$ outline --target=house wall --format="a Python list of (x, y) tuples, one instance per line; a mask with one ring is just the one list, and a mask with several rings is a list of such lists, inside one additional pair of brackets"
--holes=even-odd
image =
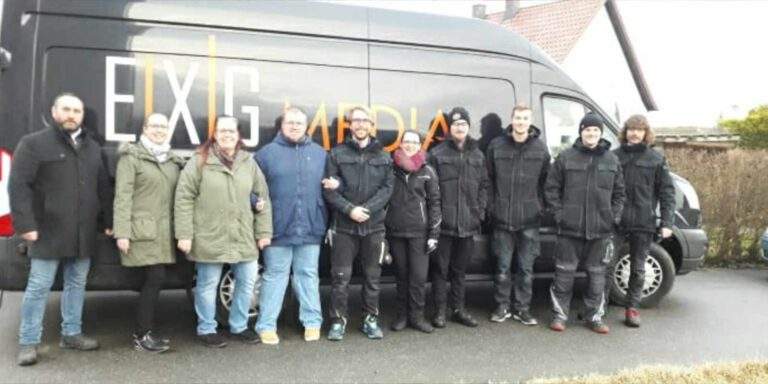
[(617, 119), (616, 115), (617, 107), (620, 121), (616, 122), (622, 124), (624, 120), (633, 114), (647, 112), (643, 104), (615, 32), (611, 24), (607, 11), (602, 7), (570, 52), (562, 64), (563, 68), (599, 105), (606, 113), (610, 114), (613, 119)]

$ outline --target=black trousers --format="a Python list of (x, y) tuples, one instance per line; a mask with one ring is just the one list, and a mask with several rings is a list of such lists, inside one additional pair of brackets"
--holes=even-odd
[(364, 281), (362, 289), (362, 304), (363, 314), (379, 315), (379, 303), (381, 264), (385, 255), (384, 232), (378, 232), (364, 236), (360, 236), (338, 233), (334, 235), (331, 253), (331, 270), (332, 284), (330, 308), (330, 320), (348, 319), (348, 299), (349, 283), (351, 279), (354, 260), (359, 256), (362, 266)]
[(585, 308), (583, 314), (585, 319), (593, 322), (601, 320), (605, 312), (606, 300), (606, 268), (613, 256), (613, 239), (607, 238), (589, 240), (567, 236), (558, 236), (556, 248), (555, 275), (550, 290), (553, 314), (555, 318), (567, 321), (573, 292), (573, 286), (575, 274), (579, 265), (582, 264), (588, 278), (588, 286), (583, 298)]
[[(474, 237), (457, 237), (441, 235), (438, 244), (438, 248), (433, 254), (434, 266), (432, 276), (432, 286), (435, 304), (438, 311), (445, 311), (448, 305), (455, 310), (463, 310), (465, 303), (465, 270), (474, 251)], [(450, 296), (447, 285), (450, 281)]]
[(140, 292), (137, 313), (137, 334), (142, 335), (154, 329), (154, 325), (155, 313), (161, 289), (165, 280), (166, 268), (165, 264), (159, 264), (140, 267), (144, 274), (144, 282)]
[(627, 294), (627, 308), (637, 308), (642, 298), (642, 290), (644, 285), (645, 273), (645, 263), (654, 234), (647, 232), (634, 232), (627, 235), (630, 251), (630, 276)]
[(509, 272), (514, 261), (516, 267), (514, 279), (514, 310), (523, 312), (528, 311), (532, 297), (533, 273), (534, 262), (540, 253), (540, 243), (539, 228), (530, 228), (513, 232), (497, 229), (493, 231), (492, 247), (497, 257), (497, 267), (494, 280), (495, 286), (495, 300), (498, 305), (510, 308), (511, 300), (510, 296), (513, 288), (513, 283)]
[(400, 314), (415, 318), (424, 315), (426, 285), (429, 263), (429, 259), (426, 253), (426, 237), (411, 238), (391, 237), (388, 240), (391, 254), (397, 267), (397, 307)]

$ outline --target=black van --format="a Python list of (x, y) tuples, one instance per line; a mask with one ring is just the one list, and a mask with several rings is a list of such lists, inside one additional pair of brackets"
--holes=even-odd
[[(616, 146), (616, 124), (551, 59), (519, 35), (484, 21), (320, 3), (269, 1), (88, 1), (29, 0), (3, 2), (0, 36), (0, 285), (1, 290), (23, 290), (27, 280), (29, 261), (16, 250), (20, 241), (12, 231), (6, 188), (12, 153), (20, 137), (49, 125), (51, 97), (66, 90), (81, 95), (87, 107), (85, 126), (103, 138), (104, 152), (114, 173), (115, 151), (120, 142), (136, 140), (142, 117), (155, 110), (170, 115), (173, 147), (187, 152), (205, 140), (217, 113), (233, 114), (241, 119), (247, 143), (255, 149), (275, 137), (274, 121), (286, 104), (297, 105), (309, 111), (312, 137), (327, 149), (343, 140), (347, 126), (343, 114), (354, 104), (370, 105), (375, 114), (379, 138), (392, 150), (404, 129), (415, 128), (425, 133), (429, 141), (439, 141), (448, 129), (441, 112), (456, 105), (467, 107), (473, 119), (471, 135), (485, 143), (502, 130), (515, 102), (527, 102), (534, 110), (534, 125), (541, 127), (553, 156), (577, 137), (577, 124), (586, 111), (596, 111), (609, 122), (604, 134)], [(706, 252), (707, 238), (700, 226), (701, 216), (697, 193), (687, 181), (676, 176), (677, 210), (673, 237), (653, 246), (647, 262), (644, 305), (656, 304), (671, 288), (676, 274), (684, 274), (698, 267)], [(113, 241), (102, 236), (87, 283), (90, 290), (136, 290), (140, 282), (137, 274), (121, 266)], [(469, 269), (472, 278), (489, 279), (494, 266), (483, 234)], [(543, 250), (534, 270), (541, 276), (552, 276), (555, 231), (543, 227)], [(613, 300), (621, 300), (629, 278), (627, 248), (623, 249), (614, 267)], [(187, 288), (192, 280), (189, 263), (180, 263), (169, 277), (167, 288)], [(231, 278), (224, 278), (219, 297), (225, 310), (231, 287)], [(327, 250), (321, 258), (321, 269), (328, 276)]]

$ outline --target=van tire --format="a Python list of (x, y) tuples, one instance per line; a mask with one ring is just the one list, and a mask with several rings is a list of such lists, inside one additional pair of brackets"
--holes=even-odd
[[(234, 291), (234, 276), (228, 265), (224, 265), (221, 278), (217, 287), (216, 296), (216, 319), (220, 327), (228, 330), (229, 324), (229, 302)], [(261, 281), (261, 266), (254, 288), (254, 294), (249, 312), (249, 316), (248, 327), (251, 328), (255, 323), (258, 316), (259, 309), (258, 304)]]
[[(655, 242), (650, 245), (648, 256), (646, 260), (646, 280), (640, 305), (643, 308), (655, 307), (667, 295), (674, 285), (675, 273), (674, 261), (666, 250)], [(610, 291), (609, 297), (612, 303), (622, 306), (626, 306), (626, 291), (628, 287), (629, 275), (629, 248), (628, 243), (624, 243), (619, 249), (618, 255), (611, 264), (608, 284)]]

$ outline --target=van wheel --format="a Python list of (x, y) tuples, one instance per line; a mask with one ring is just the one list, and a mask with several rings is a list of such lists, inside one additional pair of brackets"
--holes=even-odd
[[(645, 278), (640, 306), (645, 308), (656, 306), (669, 292), (674, 285), (675, 275), (675, 269), (673, 260), (666, 250), (657, 243), (651, 243), (645, 265)], [(610, 288), (610, 301), (623, 307), (626, 303), (630, 272), (630, 262), (629, 247), (626, 242), (620, 249), (619, 256), (612, 265), (609, 284)]]
[[(217, 290), (217, 302), (216, 319), (220, 326), (224, 328), (228, 328), (228, 322), (231, 302), (234, 294), (235, 284), (234, 274), (228, 266), (225, 266)], [(260, 266), (259, 275), (254, 286), (254, 292), (248, 314), (249, 320), (249, 327), (251, 327), (255, 322), (259, 312), (259, 295), (261, 283), (261, 277), (262, 267)]]

